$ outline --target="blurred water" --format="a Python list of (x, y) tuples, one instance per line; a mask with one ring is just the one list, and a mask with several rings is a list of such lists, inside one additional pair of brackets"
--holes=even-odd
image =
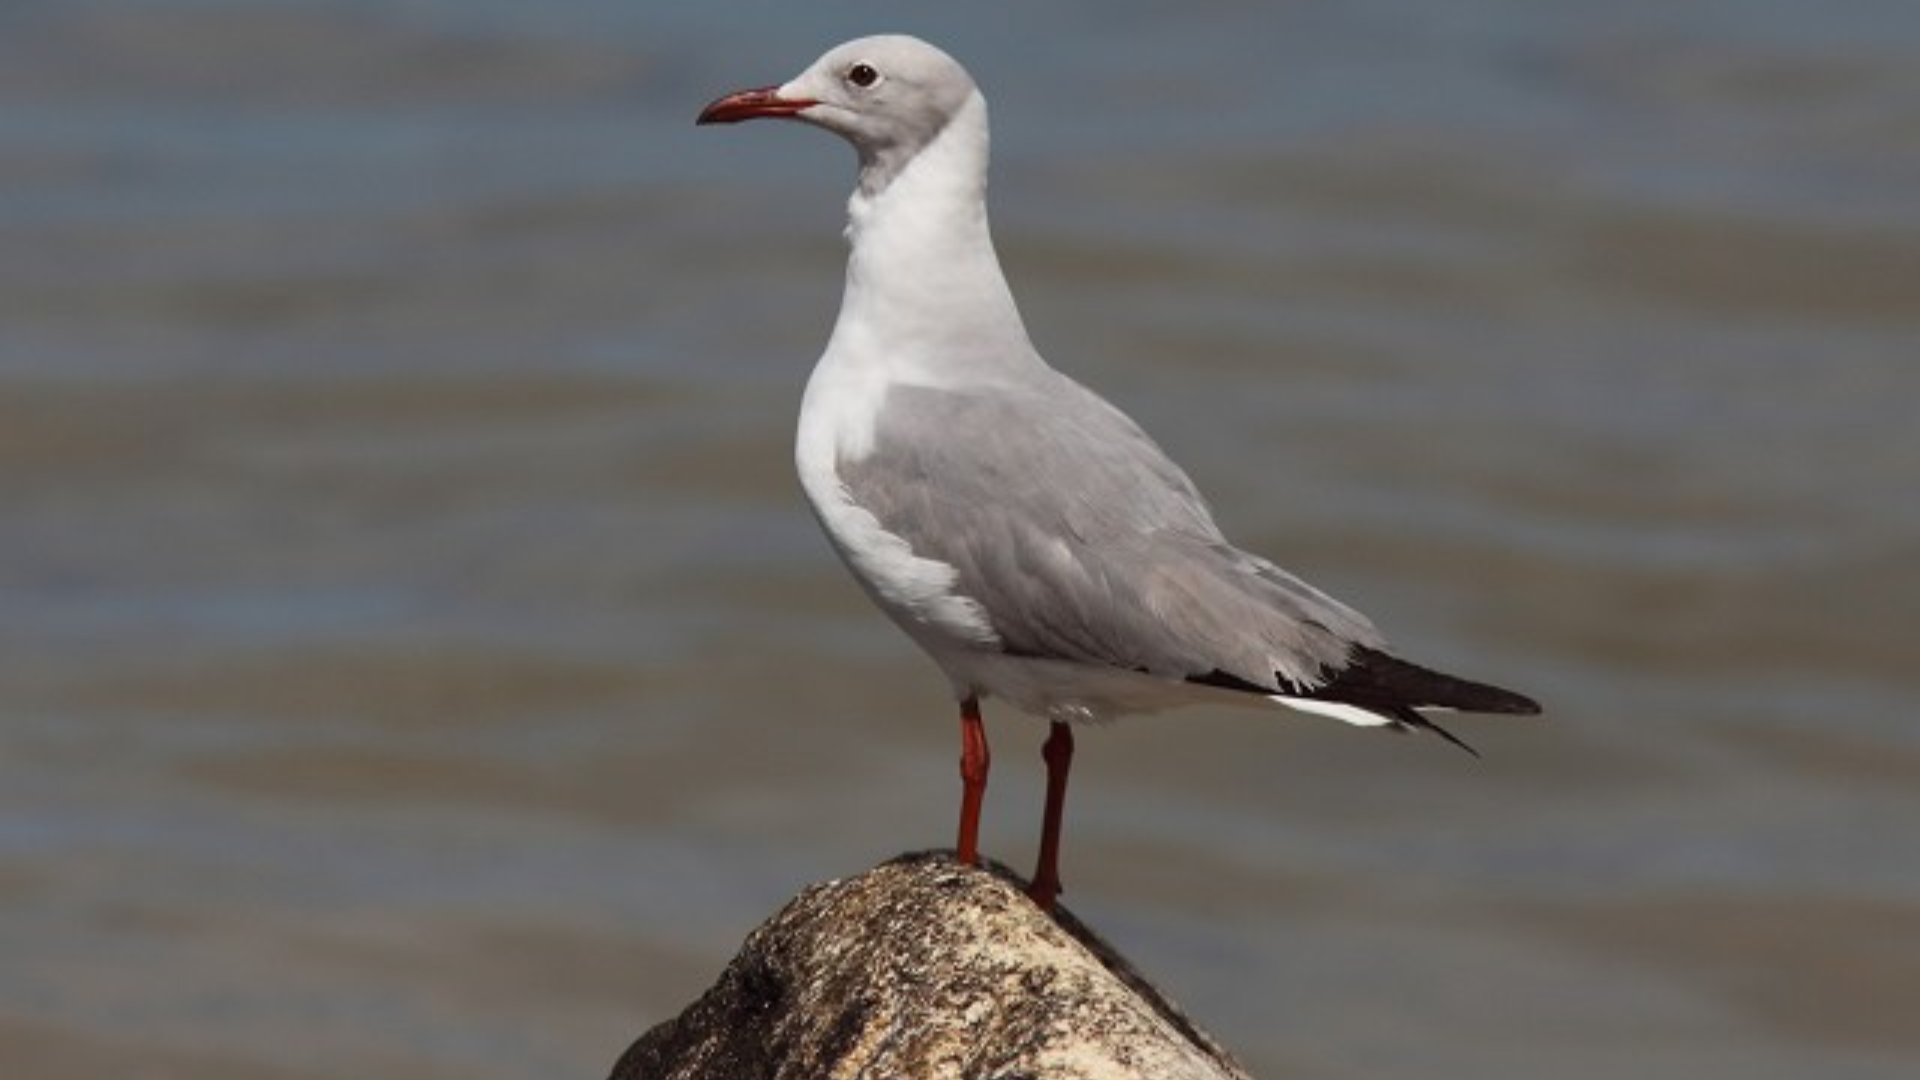
[[(1461, 721), (1484, 762), (1436, 745), (1242, 713), (1181, 713), (1086, 735), (1066, 850), (1069, 900), (1267, 1077), (1897, 1077), (1920, 1065), (1920, 739), (1913, 724), (1920, 589), (1920, 9), (1903, 2), (1540, 6), (1511, 0), (1059, 5), (1011, 15), (867, 5), (50, 0), (0, 8), (0, 951), (0, 1071), (9, 1076), (598, 1076), (634, 1034), (693, 999), (753, 925), (801, 885), (948, 839), (955, 802), (953, 723), (940, 680), (848, 584), (802, 509), (787, 459), (797, 395), (836, 307), (847, 150), (797, 126), (695, 131), (691, 115), (718, 92), (783, 79), (841, 37), (910, 28), (965, 58), (995, 103), (998, 242), (1042, 350), (1140, 416), (1210, 492), (1230, 533), (1371, 612), (1408, 654), (1528, 689), (1551, 705), (1549, 722)], [(998, 763), (985, 842), (1007, 861), (1030, 859), (1038, 815), (1037, 724), (988, 707)]]

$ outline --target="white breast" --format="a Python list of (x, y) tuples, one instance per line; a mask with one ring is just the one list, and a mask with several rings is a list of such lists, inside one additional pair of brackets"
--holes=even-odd
[(999, 640), (980, 604), (956, 591), (958, 572), (950, 564), (916, 554), (905, 539), (885, 529), (873, 514), (856, 503), (838, 475), (837, 466), (841, 460), (859, 460), (872, 453), (877, 412), (885, 396), (886, 378), (877, 372), (822, 361), (809, 381), (802, 407), (796, 441), (796, 462), (803, 489), (832, 544), (855, 576), (878, 604), (944, 667), (948, 652), (999, 648)]

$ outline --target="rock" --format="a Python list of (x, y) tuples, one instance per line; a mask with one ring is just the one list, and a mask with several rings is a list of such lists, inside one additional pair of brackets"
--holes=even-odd
[(614, 1067), (611, 1080), (1093, 1080), (1250, 1080), (1242, 1068), (1110, 948), (1063, 909), (1050, 918), (1025, 897), (1022, 883), (1003, 867), (971, 869), (942, 852), (903, 855), (857, 877), (809, 887), (751, 935), (716, 984), (682, 1014), (639, 1037)]

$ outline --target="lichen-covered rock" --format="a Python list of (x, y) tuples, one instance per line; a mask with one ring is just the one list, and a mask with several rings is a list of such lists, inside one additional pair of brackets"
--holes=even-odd
[(685, 1012), (643, 1035), (616, 1064), (611, 1080), (1108, 1080), (1248, 1080), (1243, 1070), (1107, 946), (1064, 911), (1050, 918), (1027, 899), (1010, 872), (964, 867), (943, 852), (900, 856), (858, 877), (810, 887), (751, 935), (718, 982)]

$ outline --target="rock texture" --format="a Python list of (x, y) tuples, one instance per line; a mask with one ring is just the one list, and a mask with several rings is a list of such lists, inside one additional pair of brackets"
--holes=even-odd
[(718, 982), (685, 1012), (641, 1036), (615, 1065), (611, 1080), (1081, 1080), (1249, 1080), (1242, 1068), (1091, 932), (1063, 911), (1050, 918), (1028, 900), (1019, 881), (1003, 867), (982, 870), (960, 865), (944, 852), (899, 857), (855, 878), (809, 887), (751, 935)]

